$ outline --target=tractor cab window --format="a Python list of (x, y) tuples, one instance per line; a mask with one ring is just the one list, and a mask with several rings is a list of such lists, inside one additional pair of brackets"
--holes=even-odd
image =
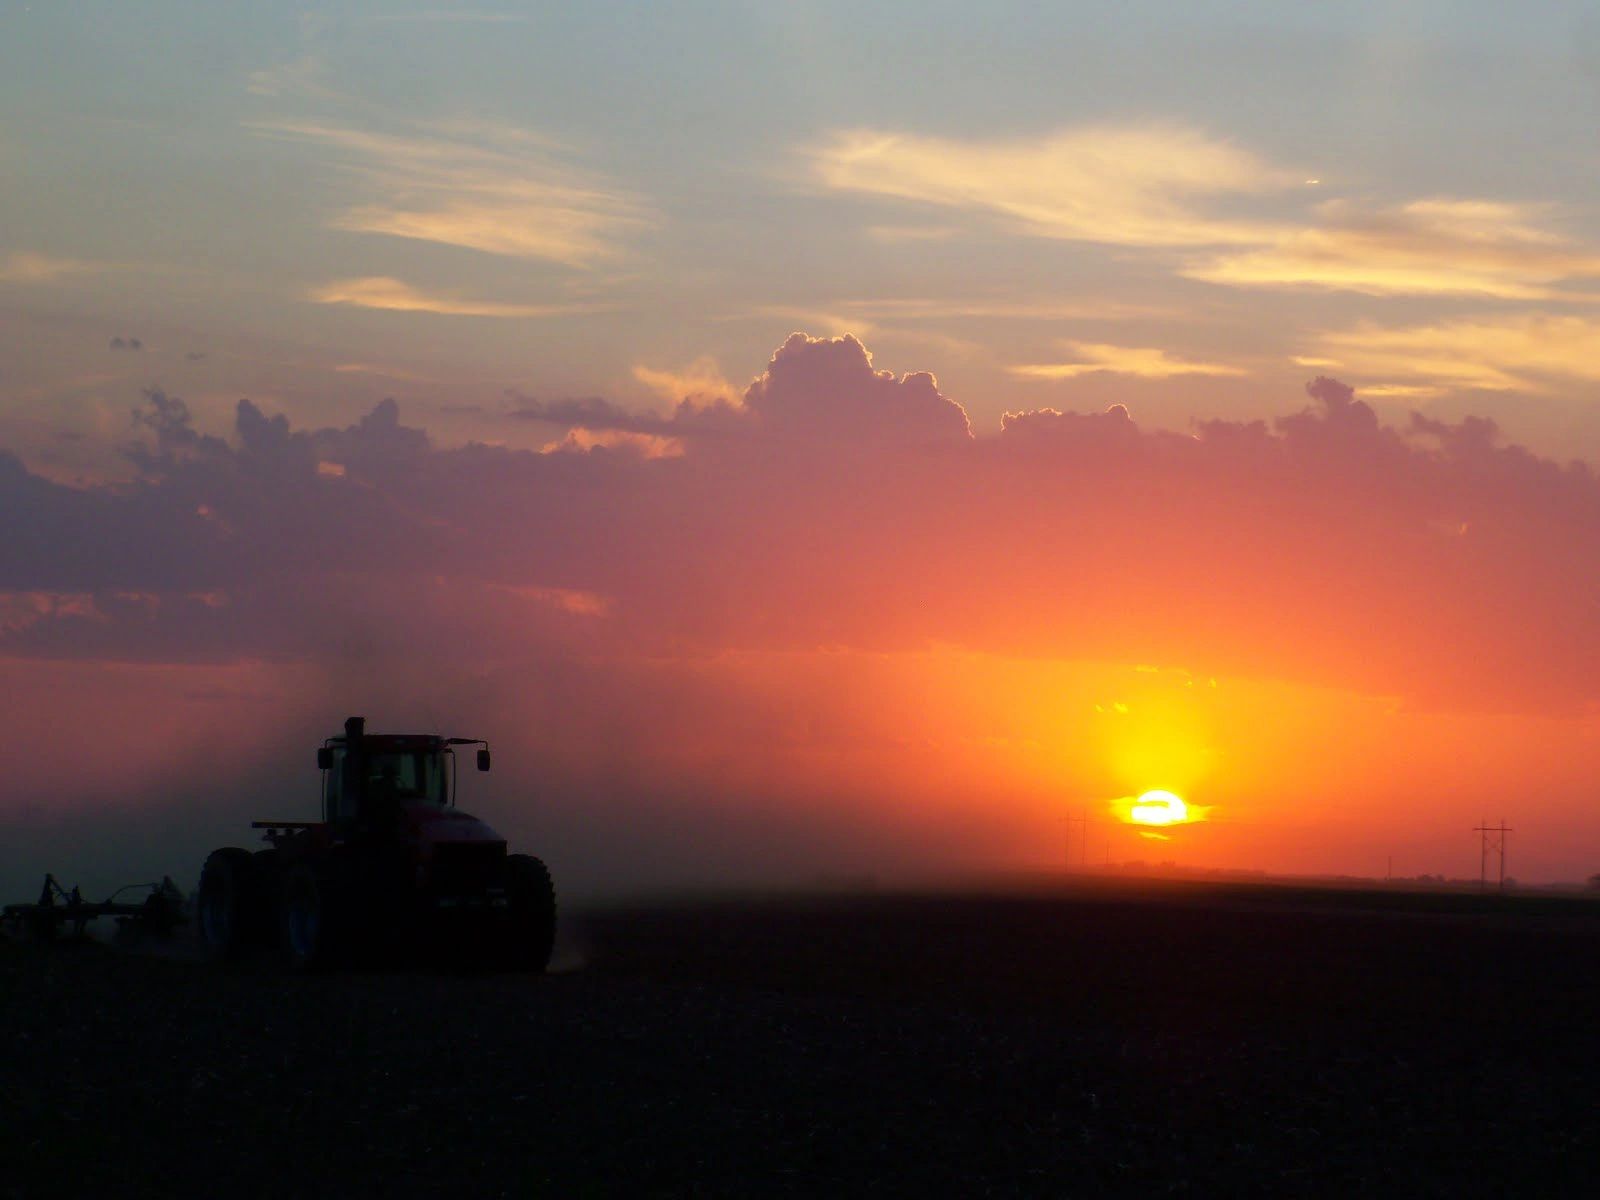
[[(429, 803), (443, 805), (448, 804), (448, 779), (442, 754), (426, 751), (407, 751), (387, 753), (367, 753), (363, 783), (365, 796), (403, 803)], [(332, 768), (324, 772), (324, 807), (327, 819), (336, 823), (358, 819), (359, 796), (346, 793), (345, 763), (346, 749), (334, 746)]]
[(427, 752), (367, 754), (367, 795), (391, 797), (402, 802), (423, 802), (441, 804), (446, 802), (444, 775), (439, 754)]
[(345, 750), (341, 747), (334, 747), (332, 751), (332, 768), (323, 772), (324, 808), (325, 820), (337, 823), (355, 818), (354, 799), (345, 800), (343, 785)]

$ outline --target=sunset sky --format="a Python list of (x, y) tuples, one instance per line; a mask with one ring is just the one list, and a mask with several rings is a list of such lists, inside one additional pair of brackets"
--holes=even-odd
[[(375, 727), (489, 737), (497, 768), (462, 799), (583, 891), (702, 879), (782, 880), (1051, 866), (1087, 819), (1088, 857), (1299, 873), (1477, 875), (1480, 819), (1512, 825), (1510, 873), (1528, 881), (1578, 880), (1600, 870), (1600, 17), (1593, 3), (1445, 3), (434, 5), (43, 4), (0, 4), (0, 699), (13, 778), (0, 792), (0, 896), (45, 868), (114, 885), (122, 868), (192, 877), (209, 846), (244, 841), (246, 819), (315, 812), (313, 745), (358, 711)], [(1152, 788), (1181, 795), (1199, 820), (1144, 829), (1120, 819)]]

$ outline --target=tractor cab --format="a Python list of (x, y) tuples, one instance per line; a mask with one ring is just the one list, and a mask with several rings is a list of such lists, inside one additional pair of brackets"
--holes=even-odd
[(323, 820), (335, 826), (348, 825), (403, 806), (452, 807), (456, 796), (456, 745), (478, 745), (476, 764), (481, 772), (490, 768), (488, 744), (480, 739), (449, 738), (422, 734), (366, 734), (361, 717), (347, 720), (345, 735), (327, 739), (318, 752), (318, 765), (322, 772)]
[(367, 734), (363, 717), (350, 717), (342, 735), (326, 739), (316, 754), (322, 777), (323, 819), (254, 821), (268, 848), (223, 847), (210, 854), (202, 871), (196, 910), (204, 944), (217, 958), (233, 955), (246, 945), (278, 941), (295, 969), (317, 969), (371, 953), (400, 953), (409, 945), (425, 944), (521, 969), (543, 970), (549, 959), (555, 930), (555, 895), (547, 867), (532, 855), (508, 853), (507, 841), (486, 823), (456, 808), (456, 747), (476, 745), (476, 768), (490, 770), (487, 742), (427, 734)]

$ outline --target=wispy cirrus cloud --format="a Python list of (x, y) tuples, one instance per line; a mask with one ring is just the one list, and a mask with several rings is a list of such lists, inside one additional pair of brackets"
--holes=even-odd
[(260, 136), (317, 147), (325, 151), (350, 182), (351, 200), (328, 220), (332, 228), (439, 243), (514, 258), (546, 260), (584, 269), (622, 255), (624, 239), (654, 224), (654, 215), (637, 197), (602, 178), (562, 160), (563, 148), (534, 132), (498, 124), (416, 124), (403, 135), (312, 121), (253, 122), (249, 127)]
[(1538, 227), (1541, 207), (1480, 200), (1428, 199), (1393, 207), (1366, 207), (1346, 201), (1330, 201), (1318, 207), (1319, 224), (1286, 234), (1269, 246), (1216, 256), (1188, 264), (1181, 273), (1190, 278), (1231, 286), (1344, 290), (1376, 295), (1478, 295), (1506, 300), (1595, 299), (1558, 290), (1555, 285), (1574, 279), (1600, 277), (1600, 253)]
[(953, 226), (915, 225), (897, 225), (881, 224), (868, 226), (864, 231), (867, 236), (874, 240), (890, 244), (901, 243), (920, 243), (948, 240), (958, 232)]
[(1119, 346), (1109, 344), (1066, 341), (1060, 344), (1073, 356), (1075, 361), (1057, 363), (1016, 365), (1008, 368), (1009, 373), (1020, 378), (1042, 380), (1058, 380), (1099, 372), (1128, 375), (1150, 379), (1162, 379), (1185, 375), (1234, 376), (1248, 374), (1243, 368), (1221, 363), (1176, 359), (1160, 348)]
[(1347, 330), (1323, 332), (1316, 340), (1318, 360), (1356, 377), (1409, 381), (1404, 386), (1462, 389), (1543, 391), (1552, 380), (1600, 382), (1600, 320), (1583, 317), (1536, 313), (1498, 315), (1390, 328), (1368, 323)]
[(729, 321), (778, 318), (792, 322), (795, 328), (815, 329), (831, 336), (855, 335), (864, 336), (877, 331), (877, 324), (866, 312), (857, 311), (849, 302), (820, 306), (775, 304), (757, 305), (735, 312), (723, 314), (719, 319)]
[(633, 367), (632, 372), (634, 378), (659, 396), (675, 403), (690, 398), (700, 402), (719, 401), (736, 406), (740, 403), (741, 390), (733, 385), (725, 376), (716, 360), (708, 356), (703, 356), (684, 366), (677, 368), (654, 368), (641, 364)]
[[(1036, 139), (972, 141), (867, 129), (838, 131), (807, 152), (813, 179), (832, 190), (893, 198), (996, 218), (1026, 236), (1188, 251), (1177, 271), (1186, 278), (1233, 287), (1352, 291), (1372, 295), (1480, 296), (1504, 300), (1598, 301), (1600, 295), (1570, 288), (1573, 281), (1600, 278), (1600, 251), (1550, 230), (1548, 206), (1483, 199), (1436, 197), (1386, 205), (1336, 199), (1318, 205), (1307, 219), (1250, 219), (1220, 210), (1223, 202), (1262, 197), (1320, 181), (1275, 166), (1230, 143), (1177, 125), (1079, 127)], [(867, 235), (887, 243), (952, 236), (949, 225), (873, 224)]]
[(1443, 394), (1446, 389), (1430, 385), (1392, 384), (1375, 384), (1362, 387), (1362, 395), (1367, 398), (1406, 400), (1422, 400), (1435, 398)]
[(1265, 194), (1303, 184), (1303, 173), (1281, 170), (1228, 143), (1179, 126), (1144, 125), (1075, 128), (1038, 138), (1001, 141), (969, 141), (868, 129), (839, 131), (808, 152), (814, 179), (829, 189), (888, 197), (992, 215), (1035, 236), (1122, 245), (1183, 246), (1265, 243), (1283, 235), (1279, 226), (1205, 214), (1195, 204), (1206, 198)]
[(450, 292), (427, 292), (391, 277), (376, 276), (336, 280), (310, 290), (306, 298), (318, 303), (394, 311), (431, 313), (448, 315), (523, 318), (569, 315), (603, 310), (604, 306), (589, 304), (523, 304), (469, 298)]
[[(913, 327), (948, 322), (966, 322), (983, 320), (1029, 322), (1078, 321), (1118, 321), (1181, 317), (1183, 312), (1159, 306), (1128, 303), (1109, 299), (1057, 299), (1025, 295), (1014, 298), (976, 297), (886, 297), (870, 299), (830, 299), (817, 304), (761, 305), (721, 315), (717, 320), (740, 321), (780, 318), (795, 323), (796, 327), (820, 330), (832, 335), (879, 335), (904, 339), (911, 336)], [(964, 352), (976, 346), (968, 338), (959, 339)], [(939, 338), (937, 333), (921, 333), (923, 339)]]
[(397, 24), (528, 24), (534, 19), (530, 14), (487, 10), (433, 9), (404, 13), (386, 13), (368, 18), (376, 23)]
[(276, 99), (289, 98), (317, 101), (348, 101), (350, 97), (330, 83), (331, 70), (322, 55), (307, 53), (294, 59), (250, 72), (246, 82), (246, 90), (252, 95)]
[(72, 276), (96, 273), (105, 269), (105, 264), (28, 252), (14, 252), (0, 259), (0, 282), (23, 283), (45, 283)]
[(1024, 296), (1013, 299), (991, 298), (955, 298), (911, 297), (842, 301), (838, 307), (883, 320), (985, 319), (1031, 321), (1123, 320), (1174, 316), (1173, 310), (1156, 306), (1131, 304), (1105, 299), (1066, 300)]
[(337, 363), (330, 368), (335, 374), (372, 376), (409, 382), (438, 384), (450, 382), (435, 376), (431, 376), (384, 364), (354, 361)]

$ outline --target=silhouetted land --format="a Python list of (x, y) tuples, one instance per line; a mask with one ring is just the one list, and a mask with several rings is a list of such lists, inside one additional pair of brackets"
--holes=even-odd
[(1580, 898), (1519, 899), (1303, 888), (1124, 883), (1050, 893), (733, 898), (608, 908), (569, 922), (581, 968), (538, 979), (399, 971), (288, 979), (264, 962), (223, 969), (90, 947), (0, 947), (0, 1017), (5, 1023), (0, 1099), (0, 1195), (365, 1195), (1042, 1195), (1587, 1194), (1600, 1153), (1599, 906)]

